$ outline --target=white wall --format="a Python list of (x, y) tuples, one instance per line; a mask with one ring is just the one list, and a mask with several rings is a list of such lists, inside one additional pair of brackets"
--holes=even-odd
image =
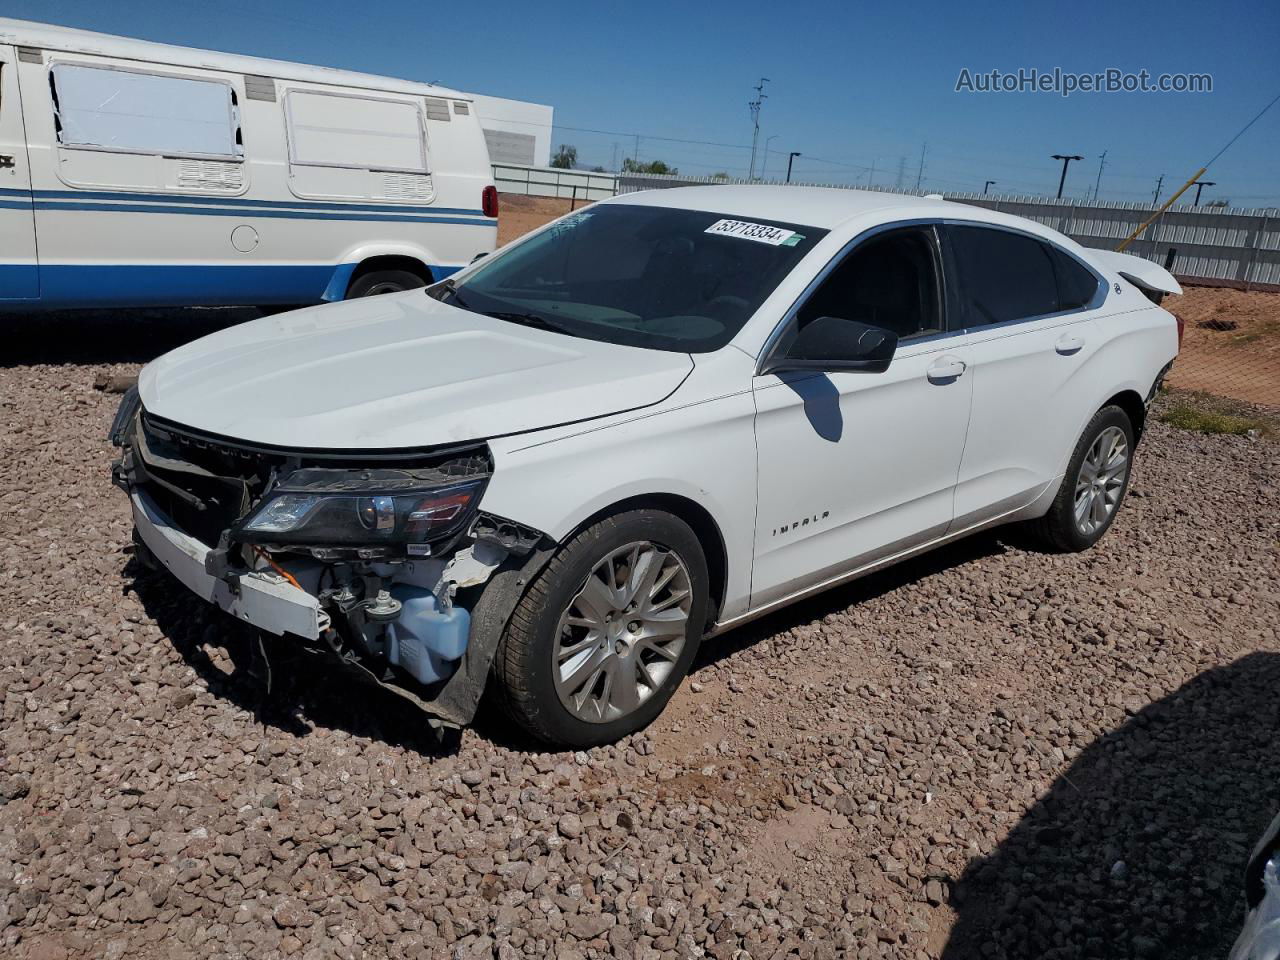
[(550, 163), (553, 107), (545, 105), (473, 94), (476, 111), (489, 146), (491, 162), (544, 167)]

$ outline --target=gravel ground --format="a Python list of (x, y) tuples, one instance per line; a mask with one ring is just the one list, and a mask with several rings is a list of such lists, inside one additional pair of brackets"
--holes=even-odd
[[(4, 484), (0, 491), (0, 741), (0, 955), (22, 960), (92, 957), (755, 957), (1221, 957), (1240, 920), (1239, 874), (1249, 845), (1280, 805), (1275, 749), (1280, 726), (1279, 445), (1266, 439), (1197, 436), (1154, 423), (1142, 445), (1130, 500), (1099, 549), (1071, 558), (1032, 552), (1008, 531), (982, 536), (820, 597), (710, 643), (665, 715), (647, 733), (590, 753), (543, 753), (490, 712), (455, 743), (433, 743), (413, 714), (306, 667), (274, 675), (271, 697), (249, 672), (251, 641), (239, 625), (132, 562), (125, 499), (106, 479), (112, 452), (102, 439), (118, 398), (92, 389), (100, 374), (127, 374), (182, 333), (160, 322), (136, 321), (105, 343), (85, 324), (43, 320), (3, 329), (11, 367), (0, 368)], [(203, 329), (240, 315), (206, 312), (179, 330)]]

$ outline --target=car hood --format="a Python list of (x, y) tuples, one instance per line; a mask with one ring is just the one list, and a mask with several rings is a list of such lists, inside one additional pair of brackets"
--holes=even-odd
[(396, 449), (460, 443), (591, 419), (655, 404), (671, 394), (693, 369), (690, 355), (608, 344), (517, 325), (445, 305), (418, 290), (295, 311), (238, 325), (184, 345), (147, 365), (138, 379), (142, 406), (151, 414), (200, 431), (257, 444), (308, 449)]

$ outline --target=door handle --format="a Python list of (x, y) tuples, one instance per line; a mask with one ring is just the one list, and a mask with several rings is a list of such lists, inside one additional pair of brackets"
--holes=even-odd
[(1066, 356), (1072, 355), (1080, 351), (1085, 344), (1084, 338), (1080, 336), (1072, 334), (1063, 334), (1055, 343), (1055, 349), (1058, 354)]
[(963, 374), (967, 366), (960, 358), (950, 355), (944, 355), (933, 362), (926, 371), (929, 381), (936, 384), (948, 384), (953, 382)]
[(15, 159), (13, 155), (6, 155), (0, 154), (0, 169), (11, 168), (15, 167)]

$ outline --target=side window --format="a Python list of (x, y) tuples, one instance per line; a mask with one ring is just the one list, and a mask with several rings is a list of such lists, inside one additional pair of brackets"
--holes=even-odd
[(57, 63), (49, 71), (57, 142), (66, 147), (150, 155), (207, 157), (230, 159), (243, 157), (238, 111), (232, 87), (221, 81), (162, 75), (72, 63)]
[(856, 246), (828, 275), (819, 287), (800, 308), (791, 335), (819, 316), (831, 316), (857, 321), (893, 331), (902, 339), (943, 332), (935, 241), (932, 227), (909, 227), (880, 234)]
[(424, 119), (419, 101), (412, 99), (393, 99), (293, 89), (287, 93), (284, 104), (287, 127), (290, 187), (297, 196), (340, 199), (429, 200), (433, 194), (426, 141)]
[(1033, 237), (987, 227), (949, 226), (947, 230), (959, 283), (959, 299), (964, 313), (963, 324), (966, 329), (1055, 313), (1060, 309), (1054, 265), (1047, 246)]
[(1097, 277), (1073, 257), (1061, 250), (1051, 246), (1049, 248), (1056, 275), (1059, 306), (1058, 310), (1075, 310), (1086, 306), (1093, 300), (1099, 289), (1099, 281)]

